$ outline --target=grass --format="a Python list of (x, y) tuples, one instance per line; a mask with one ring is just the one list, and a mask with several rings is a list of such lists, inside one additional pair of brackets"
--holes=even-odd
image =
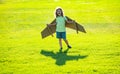
[[(119, 22), (120, 15), (119, 17), (120, 11), (119, 0), (109, 0), (111, 1), (104, 0), (100, 1), (94, 0), (87, 1), (89, 0), (77, 1), (61, 1), (55, 2), (50, 0), (46, 1), (30, 0), (31, 1), (26, 0), (22, 1), (16, 0), (17, 1), (12, 0), (9, 0), (1, 2), (0, 7), (0, 74), (22, 74), (20, 73), (29, 74), (33, 74), (33, 73), (37, 74), (41, 73), (42, 74), (76, 74), (119, 74), (120, 72), (119, 70), (120, 66), (119, 61), (120, 63), (119, 57), (120, 59), (120, 20)], [(41, 37), (40, 32), (47, 26), (44, 24), (50, 23), (54, 18), (54, 10), (57, 6), (61, 6), (63, 8), (66, 15), (74, 19), (78, 22), (84, 26), (87, 32), (86, 34), (79, 32), (79, 34), (76, 34), (76, 31), (68, 29), (67, 30), (67, 37), (73, 49), (69, 49), (66, 53), (60, 53), (59, 50), (59, 46), (58, 41), (55, 37), (55, 33), (53, 38), (50, 36), (44, 39), (41, 39)], [(67, 48), (64, 42), (63, 43), (63, 52), (67, 50)]]

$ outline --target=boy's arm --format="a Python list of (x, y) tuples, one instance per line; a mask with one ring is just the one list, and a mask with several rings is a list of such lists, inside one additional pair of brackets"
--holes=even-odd
[(71, 21), (66, 20), (67, 23), (72, 24), (74, 21), (73, 20)]
[(55, 22), (51, 24), (47, 24), (50, 25), (56, 25), (56, 22)]

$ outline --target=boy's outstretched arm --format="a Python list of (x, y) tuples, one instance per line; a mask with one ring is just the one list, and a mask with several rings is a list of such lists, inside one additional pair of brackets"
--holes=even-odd
[(47, 25), (56, 25), (56, 22), (52, 23)]
[(67, 23), (72, 24), (74, 21), (73, 20), (71, 21), (66, 20)]

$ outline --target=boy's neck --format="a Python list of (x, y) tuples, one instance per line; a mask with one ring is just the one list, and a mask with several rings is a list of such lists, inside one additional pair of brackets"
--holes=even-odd
[(62, 17), (62, 15), (57, 16), (60, 17)]

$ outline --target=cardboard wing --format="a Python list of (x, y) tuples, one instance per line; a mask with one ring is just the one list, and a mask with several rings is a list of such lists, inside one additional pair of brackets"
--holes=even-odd
[[(86, 33), (86, 32), (83, 26), (74, 21), (73, 23), (72, 24), (66, 23), (66, 27), (76, 30), (77, 34), (78, 32), (79, 31)], [(67, 20), (69, 21), (73, 21), (72, 19), (66, 16)]]
[[(42, 38), (44, 38), (50, 35), (52, 35), (52, 37), (54, 32), (55, 34), (56, 30), (56, 25), (47, 25), (47, 26), (41, 33)], [(55, 18), (50, 24), (54, 23), (56, 20)]]
[[(47, 26), (41, 33), (42, 38), (44, 38), (50, 35), (52, 35), (52, 37), (54, 32), (55, 34), (56, 30), (56, 25), (47, 25)], [(74, 21), (72, 24), (70, 24), (66, 22), (65, 26), (66, 24), (66, 27), (76, 30), (77, 34), (79, 30), (80, 31), (86, 33), (86, 32), (83, 26)], [(72, 19), (66, 16), (66, 17), (68, 21), (72, 21)], [(57, 22), (56, 21), (56, 19), (54, 19), (50, 24)]]

